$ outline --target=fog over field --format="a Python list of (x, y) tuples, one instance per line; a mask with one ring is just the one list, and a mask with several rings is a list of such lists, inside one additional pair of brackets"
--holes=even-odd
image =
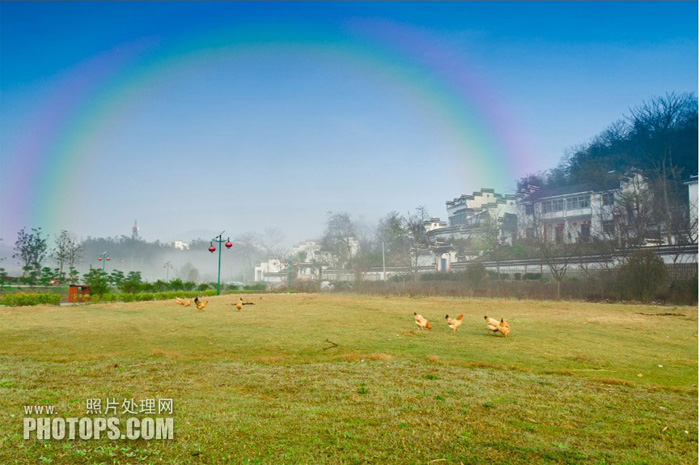
[(225, 229), (231, 236), (273, 228), (282, 231), (286, 246), (321, 235), (327, 211), (348, 212), (356, 219), (372, 224), (393, 210), (404, 214), (423, 204), (431, 215), (445, 218), (445, 201), (488, 187), (511, 194), (519, 177), (555, 167), (569, 148), (586, 142), (637, 104), (668, 92), (697, 92), (697, 4), (693, 2), (608, 2), (280, 3), (254, 2), (42, 3), (2, 2), (0, 20), (3, 114), (0, 126), (0, 236), (10, 248), (20, 228), (40, 227), (50, 236), (66, 229), (80, 238), (128, 235), (135, 219), (139, 222), (141, 237), (148, 241), (207, 239)]

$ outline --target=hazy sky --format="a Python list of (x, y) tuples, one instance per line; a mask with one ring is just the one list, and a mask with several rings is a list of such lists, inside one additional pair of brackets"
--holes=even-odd
[(1, 2), (0, 7), (0, 237), (11, 246), (20, 227), (41, 227), (50, 234), (66, 228), (81, 237), (128, 234), (136, 219), (146, 240), (203, 237), (225, 230), (232, 236), (276, 227), (290, 244), (321, 235), (329, 211), (347, 213), (370, 224), (394, 210), (404, 213), (424, 204), (432, 215), (446, 219), (445, 201), (486, 187), (513, 193), (517, 177), (555, 167), (567, 148), (586, 142), (642, 102), (669, 92), (698, 92), (698, 2), (259, 2)]

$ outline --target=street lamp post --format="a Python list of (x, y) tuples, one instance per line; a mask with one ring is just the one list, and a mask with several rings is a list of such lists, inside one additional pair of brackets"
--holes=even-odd
[(170, 281), (169, 280), (169, 269), (173, 269), (174, 268), (170, 261), (167, 262), (163, 264), (163, 268), (167, 269), (166, 270), (166, 282)]
[(105, 251), (98, 257), (98, 261), (101, 262), (102, 262), (102, 271), (104, 272), (105, 270), (106, 262), (111, 260), (109, 256), (107, 256), (107, 252)]
[(218, 263), (217, 286), (217, 295), (220, 295), (220, 283), (221, 261), (221, 244), (224, 244), (226, 248), (230, 249), (232, 245), (229, 237), (225, 242), (222, 238), (224, 231), (210, 241), (210, 247), (207, 249), (212, 253), (216, 251), (217, 248), (212, 244), (216, 242), (219, 246)]

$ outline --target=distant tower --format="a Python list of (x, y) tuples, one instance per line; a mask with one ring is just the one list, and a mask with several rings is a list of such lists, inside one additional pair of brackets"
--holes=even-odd
[(135, 240), (139, 240), (139, 228), (137, 224), (137, 223), (136, 219), (133, 227), (132, 230), (132, 239)]

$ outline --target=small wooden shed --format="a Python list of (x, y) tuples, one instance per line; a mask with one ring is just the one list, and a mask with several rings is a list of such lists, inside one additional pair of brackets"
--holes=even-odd
[(86, 285), (70, 285), (68, 295), (68, 302), (70, 303), (85, 302), (89, 300), (90, 292), (90, 287)]

